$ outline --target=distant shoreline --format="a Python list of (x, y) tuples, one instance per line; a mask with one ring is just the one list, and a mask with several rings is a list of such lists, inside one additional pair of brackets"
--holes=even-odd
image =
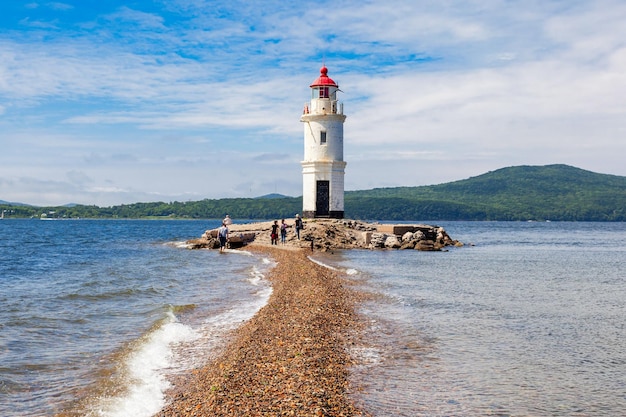
[[(344, 209), (347, 217), (362, 219), (384, 219), (390, 221), (413, 221), (419, 219), (436, 222), (449, 221), (567, 221), (626, 222), (626, 194), (626, 177), (596, 173), (563, 164), (541, 166), (520, 166), (503, 168), (473, 177), (443, 184), (418, 186), (402, 186), (364, 190), (346, 191)], [(302, 197), (285, 197), (279, 198), (227, 198), (180, 202), (151, 202), (122, 204), (106, 207), (87, 205), (43, 206), (19, 205), (0, 203), (0, 209), (12, 211), (7, 217), (38, 217), (44, 212), (55, 211), (57, 216), (88, 218), (129, 218), (139, 219), (153, 216), (203, 220), (220, 219), (227, 213), (237, 219), (278, 219), (302, 213)]]

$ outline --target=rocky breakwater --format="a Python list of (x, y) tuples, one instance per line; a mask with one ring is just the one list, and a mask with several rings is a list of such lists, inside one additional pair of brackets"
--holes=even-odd
[(423, 251), (438, 251), (442, 250), (448, 246), (454, 246), (459, 247), (464, 245), (460, 242), (450, 237), (443, 227), (421, 224), (416, 225), (379, 225), (376, 232), (371, 234), (369, 246), (371, 248), (413, 249)]
[[(408, 249), (424, 251), (441, 251), (450, 246), (464, 246), (461, 242), (450, 237), (443, 227), (421, 224), (389, 224), (371, 223), (354, 220), (338, 219), (305, 219), (304, 228), (300, 233), (300, 239), (295, 235), (294, 221), (291, 219), (286, 221), (289, 227), (287, 239), (283, 246), (297, 247), (321, 251), (330, 251), (338, 249)], [(270, 236), (272, 222), (257, 222), (259, 223), (235, 224), (229, 226), (230, 231), (229, 246), (233, 248), (241, 247), (249, 244), (260, 245), (270, 245), (271, 241)], [(214, 229), (205, 231), (201, 238), (191, 240), (187, 242), (190, 248), (218, 248), (217, 231)]]

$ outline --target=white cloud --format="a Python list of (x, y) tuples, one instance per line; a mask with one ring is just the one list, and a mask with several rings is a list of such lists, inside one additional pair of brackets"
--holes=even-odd
[[(346, 188), (355, 189), (380, 186), (428, 184), (463, 178), (508, 165), (567, 163), (591, 170), (626, 175), (623, 163), (626, 83), (626, 5), (619, 1), (538, 1), (514, 2), (499, 0), (436, 3), (395, 1), (335, 2), (314, 6), (268, 2), (263, 8), (244, 2), (179, 1), (163, 3), (168, 15), (150, 3), (117, 6), (100, 15), (83, 16), (73, 25), (57, 21), (54, 13), (24, 20), (31, 30), (0, 33), (0, 179), (0, 199), (30, 202), (110, 204), (155, 199), (254, 196), (277, 191), (294, 196), (302, 192), (300, 167), (302, 131), (299, 115), (322, 60), (330, 69), (330, 75), (341, 84), (346, 115), (345, 138), (347, 165)], [(69, 10), (66, 3), (32, 3), (28, 11)], [(219, 182), (211, 172), (217, 159), (223, 163)], [(78, 5), (63, 18), (85, 10)]]
[(161, 16), (132, 9), (126, 6), (121, 6), (119, 10), (104, 17), (108, 20), (135, 24), (145, 29), (165, 29), (163, 22), (164, 20)]
[(52, 9), (56, 10), (65, 11), (74, 9), (74, 6), (71, 5), (66, 3), (56, 2), (50, 2), (45, 4)]

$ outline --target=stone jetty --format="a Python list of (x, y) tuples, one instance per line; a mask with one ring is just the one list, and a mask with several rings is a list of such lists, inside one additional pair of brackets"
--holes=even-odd
[[(300, 233), (300, 239), (296, 238), (294, 219), (285, 220), (288, 226), (287, 240), (284, 245), (279, 242), (279, 246), (285, 246), (323, 251), (329, 251), (343, 249), (408, 249), (424, 251), (440, 251), (452, 246), (464, 246), (461, 242), (450, 237), (443, 227), (424, 224), (384, 224), (342, 219), (315, 219), (305, 220), (303, 229)], [(230, 225), (229, 246), (233, 248), (239, 248), (252, 243), (256, 245), (271, 245), (270, 233), (273, 221)], [(190, 248), (219, 248), (219, 242), (217, 238), (217, 229), (208, 230), (199, 238), (188, 241)]]
[[(278, 262), (267, 277), (274, 289), (267, 304), (252, 318), (228, 335), (224, 348), (215, 358), (201, 367), (172, 381), (172, 388), (167, 394), (166, 406), (158, 413), (157, 417), (244, 416), (355, 417), (372, 415), (354, 403), (352, 394), (360, 391), (359, 381), (350, 381), (349, 375), (353, 360), (349, 352), (362, 336), (361, 330), (368, 325), (357, 312), (357, 305), (368, 296), (354, 290), (339, 271), (325, 268), (309, 259), (309, 251), (331, 251), (335, 249), (385, 249), (444, 250), (448, 246), (461, 246), (460, 242), (450, 238), (442, 227), (427, 225), (397, 225), (368, 223), (351, 220), (317, 219), (306, 221), (299, 240), (295, 233), (293, 220), (286, 221), (290, 227), (285, 244), (271, 245), (270, 235), (273, 221), (230, 225), (230, 244), (232, 248), (246, 246), (248, 250), (269, 256)], [(187, 242), (191, 248), (217, 248), (217, 230), (207, 230), (202, 237)]]
[(167, 394), (166, 405), (156, 417), (201, 417), (208, 416), (239, 417), (286, 416), (309, 417), (353, 417), (370, 415), (353, 403), (351, 393), (359, 390), (359, 385), (351, 383), (348, 372), (353, 362), (348, 349), (359, 339), (359, 329), (365, 325), (354, 308), (363, 296), (350, 289), (338, 272), (323, 267), (309, 260), (307, 250), (297, 249), (293, 246), (275, 247), (252, 244), (247, 249), (270, 257), (278, 263), (266, 278), (272, 283), (273, 291), (267, 304), (256, 315), (226, 337), (226, 345), (214, 360), (172, 381), (172, 388)]

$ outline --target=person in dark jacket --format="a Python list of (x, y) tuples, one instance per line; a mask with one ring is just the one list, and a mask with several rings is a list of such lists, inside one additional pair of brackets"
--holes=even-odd
[(279, 229), (278, 221), (276, 220), (275, 220), (273, 226), (272, 224), (271, 239), (271, 244), (273, 245), (277, 245), (277, 244)]
[(300, 240), (300, 230), (304, 229), (303, 228), (303, 222), (299, 214), (296, 214), (295, 225), (295, 229), (298, 240)]

